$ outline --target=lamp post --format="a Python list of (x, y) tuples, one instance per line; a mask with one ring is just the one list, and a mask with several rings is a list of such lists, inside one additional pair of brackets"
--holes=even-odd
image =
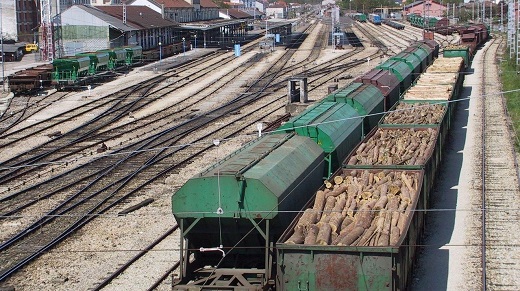
[(196, 49), (197, 47), (197, 35), (194, 35), (195, 39), (195, 44), (194, 48)]
[(185, 39), (183, 36), (182, 40), (183, 44), (183, 54), (185, 57)]
[(160, 42), (158, 43), (159, 47), (159, 55), (160, 57), (159, 62), (159, 66), (161, 65), (162, 57), (162, 43)]

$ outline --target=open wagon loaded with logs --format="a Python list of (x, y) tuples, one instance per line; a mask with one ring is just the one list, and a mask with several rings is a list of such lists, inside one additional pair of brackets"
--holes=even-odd
[(446, 113), (446, 104), (438, 103), (418, 102), (400, 102), (383, 117), (382, 124), (440, 124)]
[(381, 247), (397, 245), (400, 239), (405, 233), (422, 187), (421, 182), (420, 171), (364, 170), (343, 170), (342, 174), (335, 176), (331, 181), (327, 181), (324, 189), (317, 191), (313, 206), (305, 210), (294, 227), (294, 233), (284, 242), (288, 244), (323, 245), (352, 246), (376, 246)]
[(425, 170), (400, 170), (396, 165), (393, 169), (374, 168), (370, 169), (340, 169), (315, 193), (315, 197), (293, 221), (276, 244), (277, 256), (277, 290), (380, 290), (405, 290), (410, 282), (418, 243), (422, 233), (424, 223), (424, 196), (429, 189), (424, 185)]
[(429, 127), (418, 128), (414, 127), (408, 128), (397, 128), (386, 127), (384, 128), (377, 128), (370, 133), (364, 140), (347, 158), (347, 165), (424, 165), (431, 155), (437, 139), (438, 129)]

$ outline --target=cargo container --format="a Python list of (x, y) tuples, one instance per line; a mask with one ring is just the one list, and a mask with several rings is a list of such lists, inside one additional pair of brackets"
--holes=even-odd
[[(277, 290), (307, 290), (311, 291), (332, 290), (406, 290), (410, 283), (418, 242), (423, 230), (424, 218), (424, 211), (412, 211), (418, 209), (424, 209), (423, 200), (429, 189), (423, 185), (423, 171), (405, 171), (397, 170), (396, 177), (400, 173), (409, 176), (414, 175), (417, 179), (417, 188), (412, 195), (413, 199), (404, 213), (408, 212), (403, 221), (404, 226), (394, 245), (378, 246), (359, 246), (354, 244), (342, 246), (338, 245), (304, 244), (297, 244), (289, 241), (298, 228), (300, 220), (305, 212), (303, 211), (296, 217), (277, 243), (278, 263)], [(359, 176), (359, 171), (340, 169), (333, 177), (341, 176), (341, 179), (346, 179), (350, 176)], [(315, 201), (311, 200), (304, 209), (312, 209)], [(375, 176), (382, 169), (373, 169), (368, 171)], [(361, 238), (370, 230), (365, 229)], [(330, 178), (330, 183), (334, 183), (334, 178)], [(382, 215), (380, 210), (376, 215)]]
[(133, 64), (141, 61), (143, 53), (143, 50), (141, 46), (132, 46), (130, 47), (124, 47), (124, 48), (126, 52), (126, 58), (125, 60), (127, 65), (131, 65)]
[(358, 13), (356, 14), (354, 14), (353, 17), (356, 21), (362, 22), (366, 22), (367, 20), (367, 16), (366, 14)]
[(432, 54), (433, 58), (438, 58), (439, 52), (439, 45), (436, 41), (432, 40), (422, 40), (417, 42), (420, 43), (427, 45), (432, 50)]
[(464, 63), (463, 59), (459, 57), (460, 58), (439, 58), (427, 69), (425, 73), (420, 76), (415, 85), (408, 90), (403, 96), (403, 100), (442, 100), (446, 101), (458, 99), (462, 88), (463, 78), (462, 72)]
[(89, 75), (89, 70), (91, 63), (91, 59), (88, 57), (71, 57), (69, 58), (62, 58), (53, 60), (53, 65), (54, 69), (52, 78), (54, 83), (72, 83), (76, 82), (80, 78)]
[(108, 66), (110, 58), (108, 52), (87, 52), (85, 53), (80, 53), (75, 55), (78, 57), (88, 57), (90, 58), (89, 69), (89, 75), (93, 75), (99, 72), (106, 71), (108, 68)]
[(433, 59), (433, 55), (432, 51), (430, 47), (424, 44), (417, 43), (410, 47), (409, 47), (403, 51), (409, 53), (410, 53), (417, 57), (419, 59), (420, 63), (420, 72), (421, 72), (425, 71), (428, 66), (432, 63)]
[(471, 56), (469, 49), (469, 46), (465, 45), (457, 45), (455, 46), (449, 46), (443, 49), (443, 57), (446, 58), (454, 58), (459, 57), (463, 58), (465, 67), (466, 67), (470, 64)]
[(439, 135), (441, 139), (441, 146), (444, 146), (447, 134), (451, 127), (455, 102), (449, 102), (433, 100), (424, 101), (414, 100), (401, 100), (399, 103), (395, 104), (383, 118), (378, 126), (381, 128), (390, 127), (430, 127), (439, 128)]
[(114, 49), (100, 50), (96, 52), (107, 53), (108, 53), (109, 57), (108, 63), (107, 66), (109, 70), (114, 70), (120, 67), (125, 65), (126, 57), (126, 50), (123, 48), (116, 48)]

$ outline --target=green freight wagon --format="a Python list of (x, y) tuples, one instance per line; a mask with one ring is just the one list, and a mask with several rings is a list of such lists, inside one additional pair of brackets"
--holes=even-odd
[(385, 70), (378, 69), (374, 69), (361, 76), (354, 80), (354, 83), (360, 83), (371, 84), (377, 87), (382, 93), (385, 98), (385, 102), (384, 106), (386, 112), (388, 110), (400, 99), (400, 82), (395, 75)]
[(124, 47), (124, 48), (126, 51), (126, 63), (127, 65), (131, 65), (133, 64), (141, 61), (143, 53), (143, 50), (141, 46), (132, 46), (128, 47)]
[[(360, 145), (370, 143), (378, 144), (379, 153), (384, 153), (383, 158), (380, 154), (378, 162), (368, 159), (361, 159), (357, 152), (360, 146), (355, 148), (345, 160), (343, 163), (344, 168), (361, 170), (366, 169), (390, 169), (413, 170), (424, 170), (424, 183), (430, 190), (434, 184), (437, 172), (442, 160), (443, 146), (445, 141), (440, 133), (441, 128), (437, 126), (429, 126), (420, 124), (403, 126), (397, 125), (381, 127), (376, 128), (364, 139)], [(405, 156), (403, 151), (402, 155), (392, 152), (398, 147), (391, 144), (409, 144), (411, 141), (416, 140), (423, 145), (424, 139), (421, 140), (417, 137), (419, 134), (425, 137), (432, 137), (424, 145), (425, 147), (421, 157), (413, 157)], [(429, 196), (424, 196), (424, 205), (428, 206)], [(417, 161), (408, 164), (413, 158)], [(417, 147), (416, 152), (422, 151)], [(387, 163), (385, 160), (392, 161)]]
[(400, 92), (402, 93), (406, 91), (410, 86), (412, 82), (412, 71), (407, 64), (401, 61), (389, 59), (383, 63), (375, 67), (378, 69), (386, 70), (394, 74), (398, 79), (401, 82), (400, 87)]
[(400, 61), (404, 63), (409, 67), (412, 72), (412, 81), (414, 80), (420, 75), (421, 71), (421, 59), (413, 54), (403, 51), (390, 58), (390, 60), (395, 60)]
[[(378, 126), (382, 128), (387, 127), (430, 127), (439, 128), (439, 136), (441, 139), (441, 145), (443, 146), (447, 134), (450, 129), (453, 116), (455, 102), (448, 102), (440, 100), (401, 100), (393, 106), (381, 120), (380, 124)], [(428, 122), (435, 119), (440, 120), (435, 123)], [(408, 122), (402, 122), (404, 116)]]
[(367, 20), (367, 16), (366, 14), (358, 13), (359, 14), (354, 14), (354, 19), (357, 21), (362, 22), (366, 22)]
[(354, 108), (361, 116), (365, 116), (363, 124), (363, 134), (367, 134), (371, 129), (377, 125), (382, 115), (379, 113), (384, 112), (385, 106), (385, 98), (379, 89), (371, 84), (357, 83), (351, 83), (350, 85), (331, 94), (330, 94), (323, 99), (330, 102), (339, 102), (348, 104)]
[(66, 58), (54, 59), (53, 62), (54, 72), (53, 70), (52, 79), (54, 84), (72, 84), (77, 82), (80, 78), (88, 75), (91, 61), (89, 57), (70, 57)]
[(421, 64), (420, 71), (421, 72), (425, 71), (429, 64), (433, 63), (433, 52), (431, 48), (425, 44), (417, 43), (416, 43), (404, 50), (404, 52), (413, 54), (415, 56), (419, 59)]
[(326, 157), (324, 177), (327, 178), (338, 168), (349, 153), (363, 137), (362, 128), (363, 119), (356, 110), (348, 104), (323, 101), (309, 108), (297, 116), (292, 118), (280, 127), (277, 131), (294, 132), (301, 136), (308, 136), (313, 140), (324, 150)]
[(93, 75), (99, 72), (107, 71), (110, 58), (108, 52), (87, 52), (83, 53), (79, 53), (75, 55), (78, 57), (90, 57), (89, 74)]
[(468, 67), (470, 63), (471, 59), (471, 55), (470, 53), (469, 46), (465, 45), (452, 45), (445, 48), (444, 47), (443, 53), (443, 57), (446, 58), (451, 58), (462, 57), (464, 60), (464, 67)]
[(108, 64), (107, 66), (109, 70), (113, 70), (117, 69), (117, 68), (125, 65), (126, 57), (126, 50), (123, 48), (113, 48), (115, 49), (100, 50), (96, 52), (104, 53), (108, 53), (109, 57)]
[(172, 210), (181, 231), (181, 251), (180, 284), (187, 284), (193, 278), (208, 276), (218, 267), (218, 274), (229, 274), (245, 281), (251, 280), (257, 282), (274, 282), (272, 266), (274, 255), (271, 248), (299, 211), (313, 195), (313, 189), (317, 189), (322, 183), (324, 152), (312, 139), (291, 134), (268, 134), (248, 144), (186, 182), (172, 197)]

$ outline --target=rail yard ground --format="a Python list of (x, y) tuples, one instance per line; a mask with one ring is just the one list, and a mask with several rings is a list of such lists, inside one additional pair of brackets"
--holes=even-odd
[[(466, 77), (462, 98), (470, 98), (459, 103), (452, 128), (436, 190), (433, 194), (433, 211), (428, 212), (425, 239), (414, 275), (413, 290), (473, 290), (482, 288), (481, 281), (482, 268), (480, 258), (477, 254), (480, 250), (479, 240), (480, 210), (474, 203), (480, 186), (479, 170), (481, 166), (477, 158), (480, 150), (480, 115), (482, 94), (479, 88), (483, 81), (480, 74), (485, 66), (494, 67), (493, 62), (481, 62), (482, 52), (478, 52), (470, 72)], [(175, 224), (171, 211), (170, 196), (189, 178), (254, 138), (254, 127), (248, 133), (232, 139), (223, 141), (222, 145), (207, 152), (199, 159), (184, 168), (181, 173), (173, 174), (158, 185), (149, 188), (148, 193), (98, 218), (79, 230), (75, 236), (67, 239), (19, 271), (0, 286), (13, 286), (18, 290), (84, 290), (94, 287), (120, 264), (142, 249), (146, 241), (157, 236)], [(173, 235), (154, 250), (150, 258), (126, 271), (103, 290), (146, 290), (154, 276), (174, 264), (178, 259), (178, 235)], [(157, 75), (153, 70), (143, 70), (139, 69), (113, 82), (94, 88), (91, 92), (83, 91), (71, 97), (70, 105), (79, 106), (83, 100), (103, 97), (106, 93)], [(251, 71), (237, 79), (237, 84), (253, 79), (270, 63), (277, 61), (282, 52), (275, 51), (256, 64)], [(164, 100), (134, 113), (131, 119), (144, 119), (149, 115), (175, 103), (179, 96), (165, 96)], [(304, 62), (322, 26), (318, 25), (293, 57), (293, 63)], [(208, 87), (219, 78), (219, 73), (235, 70), (259, 53), (254, 51), (232, 61), (203, 85)], [(494, 92), (500, 92), (498, 69), (493, 73), (487, 73), (490, 79), (484, 81), (489, 91), (485, 98), (503, 98)], [(150, 205), (124, 216), (116, 215), (119, 211), (142, 200), (143, 197), (152, 197), (156, 200)], [(495, 273), (490, 273), (490, 278), (507, 282), (507, 287), (500, 287), (500, 282), (495, 282), (493, 290), (520, 290), (510, 278), (503, 279)], [(326, 62), (348, 50), (332, 50), (326, 47), (315, 64)], [(16, 230), (20, 222), (2, 221), (1, 228), (6, 231), (0, 239)], [(225, 100), (226, 96), (219, 95), (197, 109), (206, 110), (215, 104)], [(51, 116), (64, 109), (63, 104), (56, 104), (45, 111), (41, 116)], [(350, 73), (355, 76), (367, 71), (376, 64), (368, 62)], [(355, 58), (364, 59), (377, 49), (367, 45), (367, 49)], [(512, 141), (508, 135), (498, 142), (508, 151)], [(35, 208), (26, 216), (38, 216), (44, 213), (45, 206)], [(171, 277), (159, 286), (157, 290), (171, 290)], [(518, 248), (513, 247), (508, 250), (510, 258), (520, 258)], [(520, 198), (517, 186), (510, 192), (502, 194)], [(317, 100), (325, 95), (321, 92), (310, 95), (310, 100)], [(63, 130), (88, 120), (76, 120)], [(34, 139), (34, 144), (26, 144), (26, 149), (43, 142)], [(186, 94), (190, 94), (196, 87), (186, 87)], [(22, 147), (11, 150), (11, 154), (23, 151)], [(340, 80), (339, 87), (346, 85), (349, 80)], [(195, 56), (202, 49), (186, 54)], [(387, 37), (386, 42), (398, 41)], [(272, 115), (283, 115), (282, 110)], [(503, 167), (516, 167), (513, 163)], [(515, 178), (509, 182), (519, 184)], [(420, 35), (421, 30), (415, 30), (416, 35)], [(508, 274), (516, 279), (516, 273)], [(413, 30), (407, 26), (408, 33)], [(505, 256), (503, 252), (496, 256)]]

